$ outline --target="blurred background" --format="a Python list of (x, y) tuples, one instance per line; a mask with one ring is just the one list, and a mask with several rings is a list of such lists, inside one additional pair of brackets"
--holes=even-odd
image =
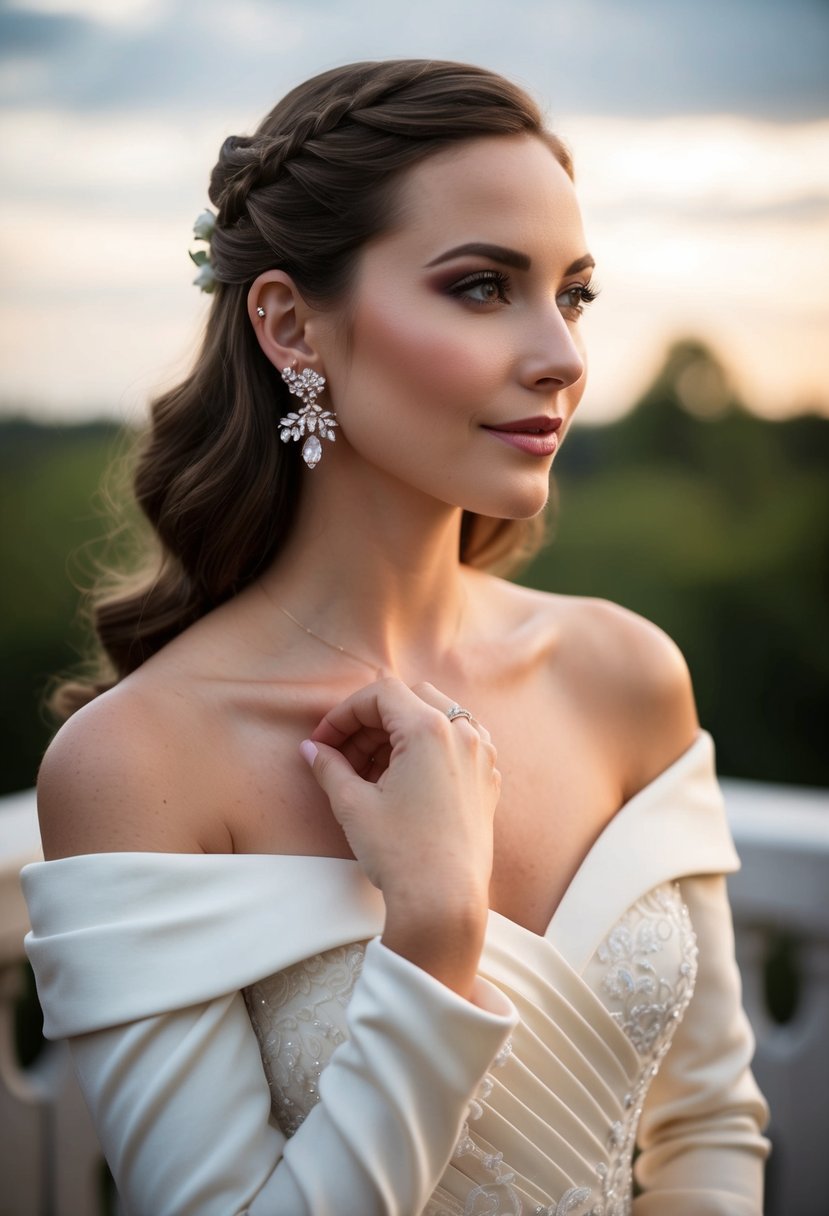
[[(730, 883), (746, 1001), (760, 1044), (754, 1067), (774, 1111), (768, 1214), (817, 1213), (825, 1208), (827, 967), (827, 796), (757, 783), (829, 787), (829, 713), (829, 0), (215, 0), (0, 0), (0, 796), (31, 787), (52, 726), (41, 705), (49, 678), (72, 667), (88, 646), (77, 593), (111, 549), (112, 510), (124, 507), (129, 455), (151, 397), (183, 374), (195, 350), (209, 302), (192, 285), (192, 222), (207, 204), (208, 175), (226, 135), (251, 130), (285, 90), (316, 72), (355, 59), (413, 56), (461, 59), (501, 71), (532, 91), (572, 150), (601, 296), (584, 321), (591, 366), (587, 395), (556, 464), (553, 541), (522, 578), (550, 590), (608, 597), (652, 618), (680, 643), (692, 668), (702, 724), (714, 733), (723, 776), (727, 801), (744, 868)], [(33, 796), (3, 798), (0, 854), (0, 1169), (28, 1200), (0, 1199), (4, 1213), (113, 1211), (112, 1192), (58, 1046), (44, 1053), (31, 974), (20, 965), (26, 916), (16, 881), (20, 863), (38, 854)]]
[(676, 637), (692, 667), (703, 724), (715, 734), (722, 773), (767, 781), (829, 786), (827, 737), (829, 524), (829, 8), (825, 0), (535, 0), (396, 3), (360, 0), (0, 0), (0, 680), (0, 793), (30, 787), (51, 728), (39, 705), (47, 678), (71, 665), (86, 644), (75, 587), (87, 581), (108, 528), (103, 473), (142, 427), (148, 398), (186, 369), (206, 314), (207, 299), (191, 286), (192, 219), (206, 206), (208, 174), (225, 135), (250, 130), (286, 89), (319, 70), (354, 59), (411, 56), (463, 59), (501, 71), (531, 90), (572, 149), (601, 296), (585, 323), (592, 372), (580, 419), (557, 461), (554, 541), (523, 578), (551, 590), (608, 597), (647, 615)]

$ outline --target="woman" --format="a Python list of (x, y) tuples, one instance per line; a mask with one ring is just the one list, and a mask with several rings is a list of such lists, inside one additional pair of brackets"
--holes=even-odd
[[(652, 626), (611, 605), (542, 594), (503, 582), (487, 570), (524, 552), (547, 498), (549, 468), (585, 387), (580, 318), (595, 292), (567, 154), (523, 92), (483, 69), (405, 60), (335, 69), (293, 90), (252, 137), (226, 140), (209, 191), (218, 213), (209, 256), (216, 287), (203, 350), (189, 379), (158, 401), (135, 487), (161, 543), (162, 562), (150, 581), (99, 608), (98, 624), (116, 679), (63, 726), (45, 757), (38, 794), (46, 861), (24, 873), (34, 929), (28, 940), (51, 1035), (65, 1035), (128, 1212), (362, 1216), (461, 1213), (760, 1213), (764, 1107), (748, 1071), (752, 1040), (741, 1011), (723, 874), (737, 865), (714, 782), (710, 741), (699, 733), (687, 673), (674, 645)], [(637, 1140), (639, 1198), (633, 1201), (632, 1156)]]

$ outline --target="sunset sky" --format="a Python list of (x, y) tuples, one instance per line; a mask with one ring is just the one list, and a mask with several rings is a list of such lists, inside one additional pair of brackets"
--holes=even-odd
[(391, 0), (0, 0), (0, 411), (67, 419), (107, 414), (138, 421), (149, 395), (187, 367), (208, 302), (191, 284), (191, 221), (207, 205), (206, 182), (221, 141), (230, 132), (249, 131), (287, 88), (319, 70), (355, 59), (414, 55), (467, 60), (501, 71), (530, 89), (573, 150), (588, 236), (603, 294), (585, 322), (592, 376), (582, 413), (597, 422), (623, 411), (653, 374), (670, 339), (690, 334), (710, 341), (754, 410), (775, 418), (811, 408), (829, 414), (829, 5), (822, 0), (489, 0), (396, 2)]

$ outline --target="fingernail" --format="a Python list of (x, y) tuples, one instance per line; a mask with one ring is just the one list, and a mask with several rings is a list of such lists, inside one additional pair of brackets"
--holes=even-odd
[(318, 748), (312, 741), (305, 739), (299, 746), (299, 751), (303, 758), (309, 766), (313, 766), (315, 760), (318, 754)]

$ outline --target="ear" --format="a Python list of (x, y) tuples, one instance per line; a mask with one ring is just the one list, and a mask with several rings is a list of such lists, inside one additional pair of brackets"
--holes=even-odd
[(283, 271), (274, 269), (264, 272), (254, 282), (248, 294), (248, 313), (262, 351), (268, 359), (279, 371), (296, 363), (322, 372), (320, 354), (315, 348), (309, 332), (309, 322), (316, 314), (303, 298), (291, 277)]

